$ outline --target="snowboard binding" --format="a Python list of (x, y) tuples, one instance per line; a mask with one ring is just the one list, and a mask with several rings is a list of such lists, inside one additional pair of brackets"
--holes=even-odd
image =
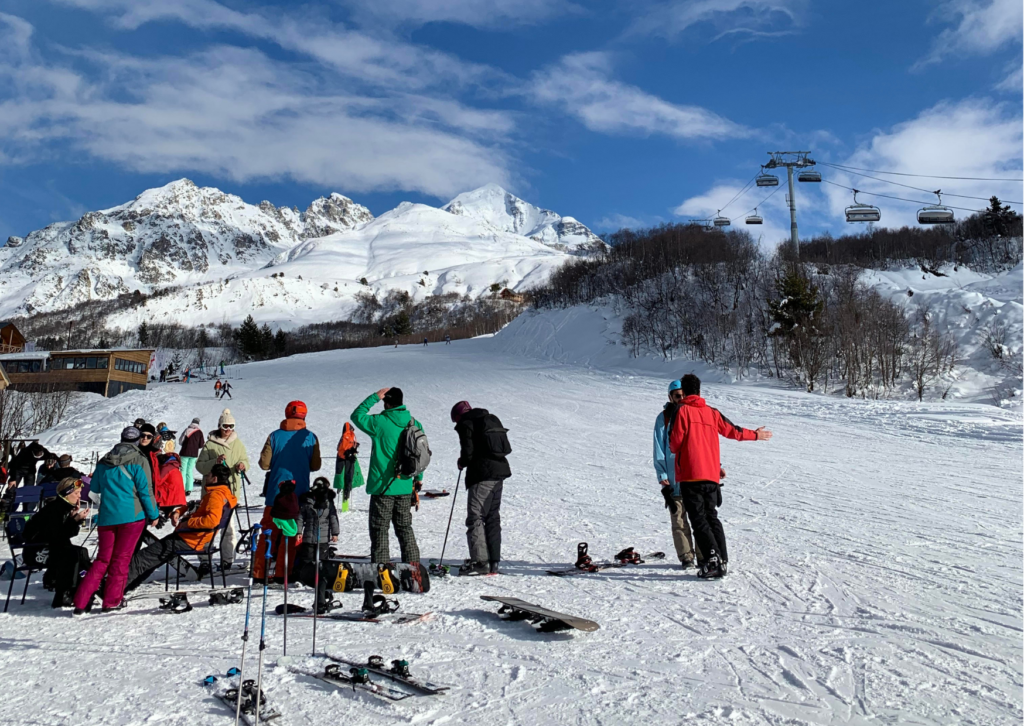
[(397, 599), (388, 599), (384, 595), (373, 593), (373, 582), (366, 582), (364, 586), (364, 599), (362, 607), (362, 614), (368, 618), (375, 618), (381, 615), (397, 611), (399, 608), (399, 603)]
[(578, 547), (577, 560), (574, 566), (578, 569), (585, 570), (591, 570), (593, 566), (593, 562), (588, 553), (588, 544), (585, 542), (579, 542)]
[(224, 605), (235, 604), (244, 602), (245, 593), (243, 588), (234, 588), (226, 592), (214, 592), (209, 595), (209, 603), (211, 606), (216, 605)]
[[(237, 704), (240, 697), (241, 699), (241, 712), (250, 716), (255, 714), (256, 710), (256, 685), (254, 680), (248, 679), (242, 683), (241, 688), (229, 688), (223, 695), (224, 700)], [(260, 710), (264, 711), (267, 704), (266, 694), (261, 692), (259, 700)]]
[(641, 557), (640, 553), (635, 551), (634, 547), (629, 547), (616, 554), (614, 559), (622, 564), (642, 564), (645, 562)]
[(160, 609), (167, 610), (174, 614), (180, 614), (191, 611), (193, 608), (188, 600), (187, 593), (182, 592), (180, 593), (172, 593), (169, 597), (159, 599), (159, 605)]
[(430, 560), (428, 571), (431, 576), (436, 577), (444, 577), (450, 575), (450, 568), (448, 565), (438, 564), (436, 560)]

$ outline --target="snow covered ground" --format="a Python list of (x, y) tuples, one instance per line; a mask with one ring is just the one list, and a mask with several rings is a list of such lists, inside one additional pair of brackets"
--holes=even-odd
[[(505, 334), (489, 340), (323, 353), (238, 367), (231, 409), (253, 457), (294, 397), (309, 403), (309, 425), (330, 453), (348, 414), (368, 393), (397, 384), (430, 436), (434, 457), (426, 486), (455, 488), (457, 441), (447, 411), (461, 397), (497, 412), (511, 431), (513, 478), (505, 485), (505, 576), (437, 581), (428, 595), (398, 595), (404, 610), (435, 613), (427, 623), (400, 626), (328, 622), (318, 628), (319, 646), (360, 658), (372, 654), (409, 659), (414, 670), (455, 687), (448, 696), (387, 705), (364, 695), (340, 691), (275, 665), (282, 649), (282, 622), (274, 616), (268, 625), (268, 695), (285, 713), (279, 724), (642, 724), (646, 723), (781, 724), (909, 723), (1020, 724), (1022, 715), (1022, 446), (1020, 414), (981, 404), (847, 400), (722, 382), (705, 385), (705, 397), (740, 425), (774, 429), (772, 442), (722, 443), (726, 479), (722, 512), (730, 546), (730, 576), (706, 583), (675, 566), (668, 523), (650, 462), (650, 429), (665, 397), (665, 378), (511, 355)], [(200, 599), (192, 613), (170, 616), (146, 600), (119, 614), (78, 619), (49, 609), (49, 595), (34, 583), (27, 602), (0, 618), (0, 724), (229, 724), (227, 710), (198, 684), (203, 677), (238, 665), (244, 606), (209, 607)], [(81, 457), (109, 448), (121, 427), (139, 415), (181, 429), (195, 414), (211, 429), (222, 406), (209, 386), (170, 384), (89, 403), (43, 438), (48, 447)], [(593, 634), (542, 635), (523, 623), (501, 622), (482, 594), (515, 596), (601, 623)], [(544, 570), (573, 562), (577, 541), (589, 541), (592, 555), (609, 556), (626, 546), (669, 552), (666, 562), (559, 580)], [(424, 559), (438, 557), (452, 499), (425, 500), (414, 520)], [(368, 552), (366, 495), (358, 491), (352, 512), (341, 517), (343, 551)], [(446, 559), (465, 558), (464, 494), (459, 495)], [(289, 621), (289, 655), (308, 654), (312, 621)], [(359, 597), (347, 595), (345, 609), (358, 608)], [(309, 604), (307, 590), (291, 598)]]

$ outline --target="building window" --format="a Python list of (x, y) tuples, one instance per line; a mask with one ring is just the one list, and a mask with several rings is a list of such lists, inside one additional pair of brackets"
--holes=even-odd
[(86, 369), (96, 369), (96, 357), (86, 357)]
[(97, 359), (97, 363), (96, 367), (99, 369), (108, 369), (108, 357), (101, 357)]
[(31, 373), (39, 373), (42, 369), (42, 362), (37, 360), (31, 362)]
[(77, 370), (86, 369), (86, 357), (75, 357), (75, 363), (74, 368)]
[(72, 370), (74, 367), (75, 358), (68, 357), (63, 359), (63, 364), (64, 362), (63, 368), (67, 370)]
[(29, 373), (29, 361), (18, 361), (18, 368), (17, 373)]

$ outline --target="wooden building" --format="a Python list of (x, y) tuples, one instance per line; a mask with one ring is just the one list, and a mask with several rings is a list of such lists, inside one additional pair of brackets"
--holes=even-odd
[(145, 390), (148, 378), (148, 368), (152, 353), (152, 349), (118, 349), (112, 350), (45, 351), (12, 353), (0, 356), (0, 364), (10, 382), (10, 389), (29, 392), (37, 391), (74, 390), (97, 393), (110, 398), (128, 390)]
[(22, 352), (25, 348), (26, 339), (13, 323), (0, 320), (0, 354)]

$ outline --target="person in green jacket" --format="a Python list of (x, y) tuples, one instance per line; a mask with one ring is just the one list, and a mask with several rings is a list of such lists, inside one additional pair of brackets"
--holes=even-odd
[[(210, 474), (216, 464), (221, 463), (229, 468), (231, 475), (229, 483), (232, 493), (238, 502), (244, 501), (242, 473), (246, 471), (250, 464), (245, 445), (239, 437), (235, 428), (236, 422), (229, 409), (224, 409), (218, 420), (218, 429), (208, 434), (205, 446), (199, 454), (195, 467), (204, 477)], [(235, 547), (239, 534), (236, 525), (237, 517), (231, 517), (223, 533), (220, 553), (221, 569), (230, 569), (234, 562)]]
[[(422, 425), (413, 419), (405, 406), (401, 388), (384, 388), (365, 399), (350, 415), (351, 422), (372, 439), (372, 447), (365, 489), (370, 496), (369, 530), (371, 541), (371, 561), (376, 564), (387, 564), (390, 560), (388, 528), (392, 525), (399, 542), (403, 562), (419, 564), (420, 554), (412, 527), (413, 491), (421, 484), (422, 475), (412, 478), (396, 477), (396, 455), (402, 431), (411, 420), (422, 431)], [(384, 412), (370, 415), (369, 410), (381, 399), (384, 403)]]

